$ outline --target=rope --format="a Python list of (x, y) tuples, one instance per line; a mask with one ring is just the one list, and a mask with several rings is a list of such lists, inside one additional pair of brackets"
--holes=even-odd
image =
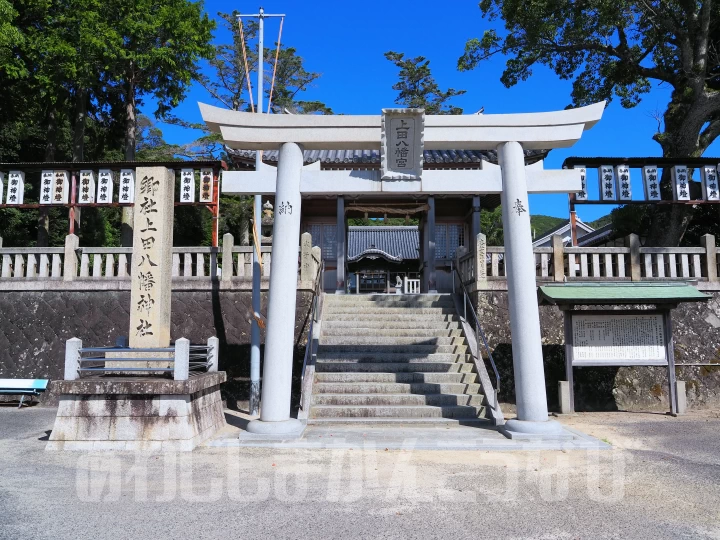
[(241, 19), (239, 19), (239, 27), (242, 50), (247, 84), (251, 107), (251, 110), (254, 114), (255, 110), (254, 103), (252, 95), (252, 88), (250, 79), (249, 68), (247, 60), (247, 56), (243, 28), (243, 24)]
[[(263, 263), (262, 260), (260, 243), (260, 239), (257, 226), (257, 220), (253, 219), (253, 240), (254, 246), (257, 256), (259, 263), (261, 272), (262, 270)], [(255, 207), (255, 200), (253, 200), (253, 216), (256, 216)]]
[(272, 98), (273, 98), (274, 85), (276, 78), (276, 72), (278, 63), (279, 53), (281, 45), (281, 39), (284, 20), (284, 17), (282, 17), (280, 22), (278, 39), (272, 78), (270, 94), (269, 95), (268, 107), (267, 112), (270, 113), (271, 111)]

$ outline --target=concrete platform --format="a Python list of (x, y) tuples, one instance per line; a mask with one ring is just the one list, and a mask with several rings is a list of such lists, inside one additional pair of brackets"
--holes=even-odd
[(138, 450), (145, 451), (168, 450), (189, 451), (212, 436), (225, 425), (219, 385), (227, 379), (224, 372), (192, 374), (185, 382), (165, 378), (144, 376), (134, 377), (92, 377), (71, 381), (55, 381), (52, 389), (60, 395), (56, 419), (45, 450)]
[(440, 424), (436, 425), (403, 423), (376, 424), (371, 426), (358, 424), (308, 425), (300, 438), (293, 439), (261, 436), (247, 433), (244, 428), (254, 417), (226, 410), (227, 427), (214, 438), (202, 445), (208, 447), (245, 447), (287, 449), (332, 449), (343, 448), (391, 450), (480, 450), (488, 451), (611, 449), (607, 443), (572, 428), (564, 427), (565, 440), (544, 440), (539, 438), (531, 441), (508, 439), (495, 428), (484, 424), (468, 426)]

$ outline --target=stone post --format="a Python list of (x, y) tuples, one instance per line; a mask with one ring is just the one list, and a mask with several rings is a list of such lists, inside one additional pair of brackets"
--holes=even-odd
[(641, 269), (640, 246), (639, 236), (635, 234), (631, 234), (626, 237), (626, 246), (630, 248), (630, 275), (632, 281), (642, 281)]
[(686, 414), (687, 410), (687, 404), (686, 385), (685, 381), (676, 381), (677, 412), (678, 415), (682, 415)]
[(233, 275), (233, 258), (234, 238), (231, 233), (227, 233), (223, 235), (222, 254), (222, 266), (221, 281), (227, 283), (231, 282)]
[(563, 240), (560, 235), (552, 235), (553, 261), (553, 273), (555, 282), (564, 282), (565, 280), (564, 246)]
[(486, 287), (487, 283), (486, 247), (486, 236), (479, 232), (475, 237), (475, 280), (476, 292)]
[(313, 280), (320, 269), (322, 260), (322, 249), (318, 246), (314, 246), (311, 250), (312, 259), (313, 263)]
[(337, 229), (336, 233), (337, 245), (337, 262), (336, 294), (344, 294), (346, 290), (345, 262), (346, 258), (346, 238), (345, 215), (345, 202), (343, 196), (337, 196)]
[(300, 280), (303, 282), (311, 281), (314, 277), (314, 271), (313, 273), (314, 266), (312, 256), (312, 238), (310, 233), (306, 232), (301, 235), (301, 252), (300, 275)]
[(184, 338), (180, 338), (175, 341), (174, 364), (174, 380), (181, 381), (188, 380), (189, 376), (189, 367), (190, 343), (188, 339)]
[(477, 235), (481, 233), (481, 213), (480, 196), (476, 195), (472, 197), (471, 232), (471, 238), (477, 238)]
[(505, 426), (506, 433), (512, 437), (519, 433), (548, 435), (553, 436), (562, 432), (561, 424), (548, 420), (548, 415), (540, 325), (536, 289), (535, 262), (532, 241), (523, 147), (517, 142), (508, 142), (498, 145), (499, 161), (502, 172), (502, 189), (501, 198), (505, 245), (505, 259), (507, 282), (517, 409), (517, 419), (509, 420)]
[(66, 235), (64, 250), (64, 257), (63, 280), (66, 281), (72, 281), (78, 276), (78, 263), (76, 251), (79, 247), (79, 237), (73, 234)]
[(138, 167), (134, 204), (134, 230), (131, 279), (130, 333), (130, 348), (145, 348), (168, 347), (170, 342), (171, 290), (174, 198), (175, 171), (162, 167)]
[(569, 381), (558, 381), (559, 389), (558, 387), (559, 395), (559, 405), (561, 414), (572, 414), (573, 410), (573, 406), (571, 402), (571, 394), (569, 385)]
[(248, 432), (268, 434), (298, 434), (303, 430), (300, 421), (290, 418), (291, 392), (298, 266), (297, 253), (300, 230), (301, 205), (300, 184), (303, 161), (302, 147), (294, 143), (284, 143), (280, 148), (277, 172), (276, 197), (272, 252), (273, 270), (270, 275), (268, 311), (260, 419), (250, 422), (247, 427)]
[[(710, 282), (718, 281), (718, 276), (717, 267), (718, 269), (717, 250), (714, 235), (706, 234), (701, 239), (701, 245), (706, 251), (706, 268), (707, 280)], [(0, 246), (1, 244), (1, 238), (0, 240)]]
[(82, 347), (82, 341), (78, 338), (72, 338), (66, 341), (64, 372), (64, 380), (76, 380), (79, 378), (80, 356), (80, 350)]
[(212, 336), (214, 337), (209, 338), (207, 343), (208, 347), (208, 363), (210, 364), (208, 367), (208, 372), (217, 372), (219, 363), (219, 347), (220, 343), (218, 337)]
[(427, 248), (427, 263), (428, 267), (427, 280), (427, 289), (428, 293), (437, 293), (436, 275), (435, 223), (435, 200), (433, 196), (428, 196), (428, 207), (426, 227), (427, 230), (425, 240)]

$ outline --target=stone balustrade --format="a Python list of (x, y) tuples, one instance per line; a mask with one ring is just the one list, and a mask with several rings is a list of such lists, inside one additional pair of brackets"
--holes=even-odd
[[(704, 235), (701, 247), (641, 247), (637, 235), (631, 234), (626, 239), (626, 247), (575, 247), (565, 246), (561, 237), (553, 236), (553, 247), (534, 248), (537, 281), (625, 281), (680, 280), (697, 281), (702, 289), (720, 288), (718, 280), (718, 257), (714, 235)], [(475, 252), (469, 252), (464, 248), (458, 249), (455, 262), (464, 284), (476, 290), (484, 289), (489, 283), (506, 281), (504, 246), (485, 246), (484, 235), (479, 235)], [(481, 271), (479, 277), (475, 269), (479, 267)]]
[[(79, 247), (79, 238), (74, 235), (67, 235), (64, 247), (46, 248), (3, 248), (0, 238), (0, 284), (4, 282), (55, 280), (60, 281), (115, 280), (130, 280), (132, 247)], [(254, 246), (235, 246), (232, 234), (225, 234), (222, 247), (174, 247), (172, 251), (172, 278), (177, 279), (220, 279), (224, 281), (251, 281), (253, 272), (252, 258)], [(320, 248), (313, 248), (298, 256), (308, 258), (307, 268), (312, 281), (320, 265)], [(261, 270), (263, 280), (269, 278), (272, 265), (271, 246), (261, 246)], [(305, 233), (308, 244), (312, 245), (310, 233)]]

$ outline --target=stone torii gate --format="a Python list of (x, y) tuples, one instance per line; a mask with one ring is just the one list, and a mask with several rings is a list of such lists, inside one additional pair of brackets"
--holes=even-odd
[[(290, 418), (291, 385), (297, 277), (297, 254), (301, 213), (301, 195), (378, 195), (389, 194), (424, 195), (453, 194), (476, 195), (497, 193), (501, 195), (517, 412), (517, 419), (508, 420), (504, 429), (511, 434), (535, 434), (550, 437), (561, 435), (561, 425), (548, 419), (538, 306), (536, 298), (535, 262), (532, 246), (528, 193), (568, 193), (582, 190), (579, 170), (544, 170), (542, 162), (525, 167), (523, 151), (569, 147), (600, 120), (606, 103), (602, 102), (587, 107), (544, 113), (486, 115), (426, 115), (420, 109), (385, 109), (382, 116), (263, 115), (231, 111), (199, 103), (203, 119), (212, 131), (220, 133), (229, 148), (265, 150), (279, 149), (278, 168), (264, 165), (254, 172), (223, 172), (222, 191), (229, 194), (274, 194), (276, 202), (266, 340), (261, 416), (247, 426), (250, 432), (271, 434), (289, 434), (303, 430), (299, 421)], [(320, 162), (303, 167), (303, 150), (340, 149), (369, 150), (381, 148), (382, 170), (320, 170)], [(422, 149), (498, 150), (499, 165), (482, 162), (482, 170), (422, 170)]]

